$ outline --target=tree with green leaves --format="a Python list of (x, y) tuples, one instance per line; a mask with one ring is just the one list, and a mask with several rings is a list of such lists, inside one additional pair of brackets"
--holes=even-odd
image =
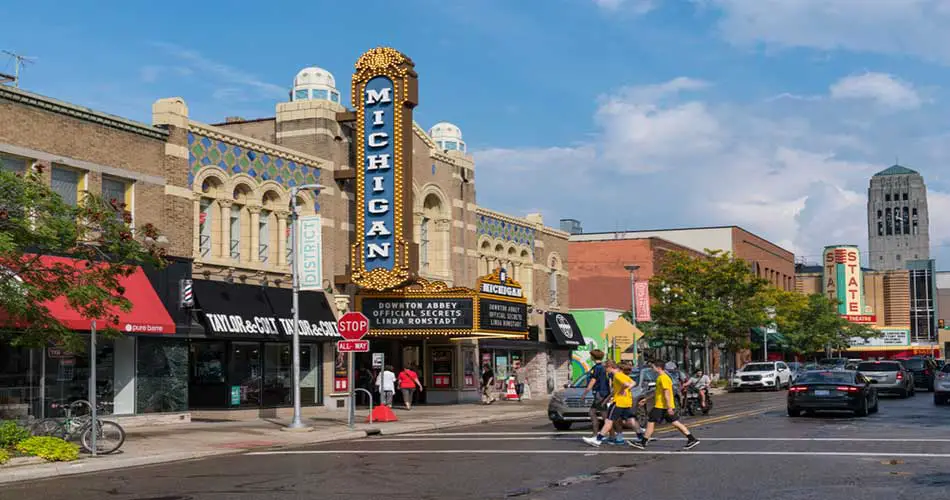
[(653, 324), (648, 329), (652, 337), (680, 343), (686, 354), (691, 343), (704, 344), (711, 342), (733, 351), (749, 346), (749, 330), (767, 322), (765, 291), (769, 286), (767, 281), (755, 276), (747, 262), (735, 258), (728, 252), (706, 249), (706, 257), (697, 257), (689, 253), (677, 251), (666, 254), (659, 268), (650, 282)]
[[(70, 205), (51, 189), (43, 177), (41, 168), (35, 167), (24, 174), (0, 170), (0, 341), (16, 346), (41, 347), (54, 343), (75, 351), (84, 349), (85, 341), (50, 314), (47, 303), (62, 298), (84, 318), (105, 320), (102, 331), (106, 336), (119, 334), (107, 324), (118, 322), (117, 311), (130, 311), (131, 305), (120, 282), (121, 278), (131, 275), (139, 264), (163, 265), (165, 240), (151, 223), (133, 229), (131, 213), (127, 211), (123, 200), (107, 200), (86, 191), (77, 207)], [(80, 264), (74, 265), (42, 257), (52, 255), (76, 259)]]
[(853, 323), (841, 317), (838, 311), (838, 301), (823, 294), (813, 294), (807, 295), (795, 292), (773, 289), (768, 292), (768, 304), (775, 309), (775, 324), (786, 340), (786, 347), (798, 354), (812, 354), (824, 352), (828, 349), (841, 350), (846, 349), (850, 344), (850, 339), (857, 337), (866, 339), (877, 335), (876, 331), (864, 325)]

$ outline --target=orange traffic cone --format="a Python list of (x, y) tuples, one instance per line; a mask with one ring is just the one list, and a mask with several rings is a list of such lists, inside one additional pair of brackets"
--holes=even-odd
[(383, 405), (375, 407), (371, 413), (372, 420), (368, 415), (366, 421), (367, 422), (393, 422), (398, 420), (395, 414), (390, 407)]

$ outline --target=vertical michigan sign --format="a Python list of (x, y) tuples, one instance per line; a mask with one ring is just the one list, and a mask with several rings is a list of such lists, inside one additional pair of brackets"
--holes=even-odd
[(861, 266), (859, 250), (857, 246), (849, 246), (839, 245), (825, 247), (823, 254), (823, 283), (824, 291), (828, 297), (838, 301), (838, 311), (839, 315), (855, 323), (871, 323), (875, 322), (875, 317), (867, 312), (864, 303), (863, 273)]
[(411, 156), (413, 132), (412, 108), (417, 104), (417, 75), (410, 59), (392, 48), (378, 47), (363, 54), (358, 60), (352, 82), (352, 102), (357, 114), (356, 140), (360, 143), (357, 148), (355, 239), (351, 251), (352, 281), (360, 287), (380, 291), (396, 287), (409, 281), (415, 269), (416, 252), (412, 242), (412, 212), (411, 208), (412, 176)]

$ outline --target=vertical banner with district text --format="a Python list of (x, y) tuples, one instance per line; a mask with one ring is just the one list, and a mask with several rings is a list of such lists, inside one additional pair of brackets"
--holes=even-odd
[(322, 220), (320, 215), (298, 217), (297, 250), (298, 254), (296, 260), (300, 282), (300, 290), (307, 291), (318, 291), (323, 289), (322, 264)]

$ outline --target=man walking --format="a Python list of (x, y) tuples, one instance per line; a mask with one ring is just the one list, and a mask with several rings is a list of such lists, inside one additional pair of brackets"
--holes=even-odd
[(623, 443), (623, 433), (624, 425), (628, 425), (639, 431), (639, 427), (636, 422), (633, 410), (633, 400), (631, 390), (636, 384), (630, 377), (621, 371), (616, 363), (611, 360), (606, 363), (606, 370), (612, 378), (611, 385), (612, 393), (603, 428), (594, 437), (583, 437), (584, 442), (598, 448), (616, 426), (616, 436), (613, 442), (617, 444)]
[(526, 378), (525, 368), (522, 365), (520, 360), (515, 361), (514, 368), (515, 385), (517, 398), (518, 402), (522, 402)]
[(492, 404), (495, 400), (492, 391), (495, 382), (494, 373), (490, 365), (489, 364), (485, 364), (482, 371), (481, 378), (482, 404)]
[(655, 430), (656, 424), (667, 421), (688, 439), (684, 449), (691, 449), (701, 442), (681, 423), (676, 410), (672, 379), (666, 372), (663, 361), (655, 361), (651, 364), (658, 375), (655, 390), (655, 404), (650, 413), (647, 428), (645, 435), (636, 441), (631, 441), (630, 445), (641, 450), (645, 450)]
[(589, 382), (581, 396), (582, 401), (585, 399), (588, 392), (593, 392), (593, 401), (590, 411), (590, 417), (595, 437), (599, 431), (599, 418), (603, 415), (606, 419), (606, 405), (610, 395), (611, 387), (607, 372), (603, 364), (604, 352), (598, 349), (595, 349), (590, 352), (590, 357), (595, 363), (588, 373)]
[(395, 385), (396, 377), (392, 370), (394, 368), (390, 365), (386, 365), (383, 371), (377, 376), (376, 384), (381, 395), (382, 403), (384, 406), (392, 407), (393, 398), (395, 390)]

